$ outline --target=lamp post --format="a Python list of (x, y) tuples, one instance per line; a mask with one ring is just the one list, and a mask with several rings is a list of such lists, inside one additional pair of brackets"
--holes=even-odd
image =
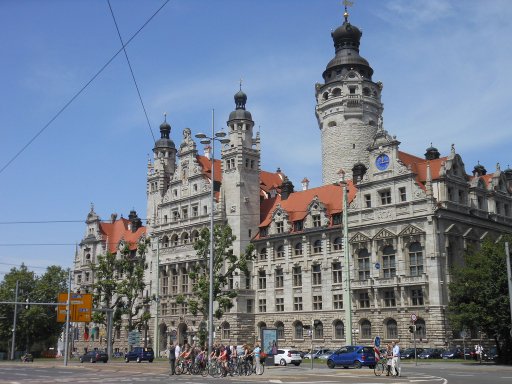
[(213, 275), (214, 271), (214, 212), (215, 200), (214, 187), (215, 183), (214, 176), (214, 157), (215, 141), (218, 141), (223, 144), (229, 143), (230, 139), (224, 139), (226, 133), (222, 131), (215, 133), (214, 124), (214, 109), (212, 109), (212, 129), (210, 137), (203, 133), (196, 134), (195, 137), (199, 139), (201, 144), (211, 144), (211, 152), (210, 156), (211, 168), (211, 193), (210, 197), (211, 201), (210, 216), (210, 244), (209, 281), (209, 297), (208, 320), (208, 356), (211, 356), (213, 341), (213, 305), (214, 299), (213, 295), (214, 279)]
[(346, 330), (345, 334), (346, 340), (346, 345), (352, 345), (353, 343), (351, 304), (351, 294), (350, 271), (349, 248), (348, 228), (347, 187), (347, 183), (345, 179), (345, 171), (341, 168), (338, 174), (340, 177), (340, 185), (342, 186), (343, 212), (343, 249), (345, 282), (343, 299), (345, 310), (345, 323)]
[(16, 282), (15, 299), (14, 316), (12, 330), (11, 354), (10, 359), (14, 361), (15, 355), (15, 342), (16, 334), (17, 314), (17, 307), (18, 297), (19, 285), (19, 281), (17, 280)]

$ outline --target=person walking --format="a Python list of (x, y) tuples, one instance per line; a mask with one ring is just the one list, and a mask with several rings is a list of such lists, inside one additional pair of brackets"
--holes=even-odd
[(258, 343), (256, 345), (253, 351), (254, 358), (254, 362), (256, 366), (256, 372), (258, 372), (260, 371), (259, 367), (261, 363), (260, 358), (261, 349)]
[(176, 363), (176, 349), (177, 347), (175, 343), (173, 343), (170, 347), (168, 352), (168, 356), (170, 367), (170, 375), (175, 375), (176, 373), (175, 369)]
[(393, 355), (392, 362), (391, 371), (392, 369), (392, 374), (397, 376), (401, 376), (400, 357), (400, 352), (399, 341), (395, 341), (397, 342), (393, 342), (393, 347), (392, 351)]
[(392, 361), (393, 357), (393, 350), (391, 344), (388, 343), (386, 347), (386, 353), (385, 351), (387, 361), (386, 372), (386, 376), (390, 376), (391, 372)]

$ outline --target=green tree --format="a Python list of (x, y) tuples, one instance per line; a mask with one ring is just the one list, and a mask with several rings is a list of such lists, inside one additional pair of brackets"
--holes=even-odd
[[(18, 302), (56, 303), (59, 292), (67, 292), (67, 285), (68, 273), (58, 266), (50, 266), (43, 275), (39, 277), (33, 272), (28, 270), (26, 266), (22, 264), (20, 268), (12, 268), (9, 273), (4, 276), (4, 280), (0, 284), (0, 301), (14, 301), (16, 285), (18, 280)], [(41, 350), (56, 346), (64, 325), (56, 322), (56, 307), (51, 305), (18, 305), (16, 333), (16, 350), (31, 350), (33, 345), (37, 344)], [(14, 305), (1, 305), (0, 310), (0, 348), (7, 351), (9, 342), (12, 337), (12, 327), (14, 316)]]
[[(213, 301), (218, 303), (214, 315), (218, 320), (234, 306), (233, 301), (238, 295), (237, 291), (233, 289), (229, 289), (229, 280), (237, 271), (247, 275), (249, 272), (249, 267), (248, 263), (252, 260), (254, 248), (252, 244), (248, 246), (244, 253), (238, 256), (233, 253), (232, 246), (233, 242), (236, 238), (233, 234), (229, 225), (216, 225), (214, 228), (214, 253), (213, 276)], [(193, 282), (192, 294), (187, 298), (182, 295), (178, 296), (177, 303), (183, 303), (187, 302), (189, 311), (195, 316), (201, 313), (203, 320), (207, 320), (209, 312), (209, 299), (210, 275), (209, 271), (210, 247), (210, 232), (208, 228), (204, 228), (200, 233), (199, 239), (194, 245), (194, 249), (196, 250), (199, 260), (194, 269), (189, 272), (189, 276)], [(200, 327), (199, 337), (202, 344), (206, 339), (206, 328)]]
[[(494, 338), (499, 354), (503, 356), (504, 352), (510, 352), (511, 341), (510, 334), (510, 314), (504, 241), (497, 243), (490, 241), (485, 241), (479, 250), (467, 252), (464, 257), (464, 265), (452, 269), (452, 281), (449, 286), (450, 296), (450, 302), (448, 308), (448, 317), (453, 329), (458, 330), (469, 329), (480, 330), (490, 337)], [(508, 238), (509, 244), (512, 244), (511, 238)]]

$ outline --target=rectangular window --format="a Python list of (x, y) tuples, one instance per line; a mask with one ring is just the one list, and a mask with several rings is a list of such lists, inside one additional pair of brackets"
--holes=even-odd
[(279, 268), (275, 270), (275, 288), (282, 288), (284, 285), (284, 278), (283, 269), (281, 268)]
[(264, 271), (259, 271), (258, 276), (258, 289), (266, 289), (266, 272)]
[(161, 294), (163, 295), (167, 295), (169, 294), (169, 290), (168, 283), (169, 280), (167, 276), (166, 276), (161, 279), (162, 281), (162, 285)]
[(302, 274), (300, 265), (295, 267), (293, 267), (292, 273), (293, 285), (294, 287), (298, 287), (302, 286)]
[(333, 225), (338, 225), (342, 224), (342, 215), (338, 213), (339, 214), (334, 214), (332, 215)]
[(294, 301), (293, 299), (294, 305), (294, 311), (302, 311), (303, 309), (303, 304), (302, 297), (294, 297)]
[(321, 219), (320, 215), (313, 215), (312, 217), (313, 223), (313, 227), (320, 227), (321, 225)]
[(448, 199), (449, 201), (453, 201), (453, 188), (449, 187), (448, 187), (447, 191)]
[(284, 312), (284, 298), (276, 298), (276, 312)]
[(282, 222), (277, 222), (276, 225), (276, 230), (278, 234), (280, 234), (284, 232), (284, 223)]
[(366, 280), (370, 278), (370, 258), (368, 253), (361, 253), (358, 257), (358, 268), (359, 280)]
[(303, 328), (302, 324), (301, 324), (294, 326), (294, 338), (297, 339), (303, 339)]
[(166, 215), (164, 215), (164, 223), (167, 223), (168, 221), (168, 216)]
[(258, 301), (259, 305), (259, 309), (258, 307), (260, 313), (262, 313), (266, 312), (266, 299), (259, 299)]
[(177, 273), (173, 273), (172, 278), (172, 294), (177, 294), (178, 290), (178, 277)]
[(384, 255), (383, 258), (383, 266), (382, 266), (384, 278), (389, 278), (394, 277), (396, 276), (396, 272), (395, 255)]
[(177, 303), (171, 303), (170, 308), (170, 314), (173, 315), (177, 315), (178, 313), (177, 307)]
[(366, 194), (364, 195), (365, 207), (367, 208), (371, 208), (372, 204), (371, 203), (371, 196), (370, 194)]
[(234, 288), (234, 278), (232, 274), (231, 273), (228, 277), (228, 286), (230, 290), (233, 290)]
[(254, 303), (252, 299), (247, 299), (246, 306), (246, 312), (249, 313), (253, 313), (254, 308), (253, 310)]
[(174, 221), (178, 221), (179, 217), (179, 214), (177, 210), (176, 210), (172, 211), (173, 222)]
[(303, 222), (302, 220), (300, 221), (295, 221), (293, 222), (294, 230), (295, 231), (302, 231), (303, 229)]
[(395, 307), (396, 305), (395, 294), (393, 290), (389, 290), (384, 292), (384, 306), (387, 307)]
[(400, 201), (403, 202), (407, 201), (406, 187), (400, 187), (399, 190)]
[(333, 309), (343, 309), (343, 294), (334, 294), (333, 297)]
[(423, 294), (421, 287), (420, 289), (412, 289), (411, 292), (411, 301), (413, 306), (420, 306), (424, 305)]
[(496, 214), (501, 214), (501, 204), (500, 202), (496, 202)]
[(341, 284), (342, 282), (342, 267), (341, 262), (334, 262), (336, 263), (332, 263), (332, 274), (333, 284)]
[(483, 208), (483, 199), (480, 195), (479, 197), (478, 195), (477, 200), (478, 209), (482, 210)]
[(203, 215), (208, 215), (208, 208), (207, 206), (203, 206)]
[(197, 217), (199, 214), (199, 210), (198, 206), (192, 206), (192, 217)]
[(460, 204), (464, 204), (466, 203), (465, 198), (465, 194), (463, 190), (459, 190), (458, 192), (458, 196), (459, 202)]
[(168, 314), (168, 308), (166, 303), (162, 303), (161, 306), (161, 315), (163, 316), (167, 316)]
[(182, 219), (188, 219), (188, 208), (182, 208), (182, 216), (181, 214)]
[(423, 272), (423, 262), (422, 253), (421, 249), (420, 249), (416, 251), (412, 250), (409, 251), (410, 269), (410, 275), (413, 276), (420, 276)]
[(379, 193), (381, 201), (381, 205), (386, 205), (391, 204), (391, 192), (390, 190), (380, 191)]
[(320, 295), (316, 296), (313, 296), (313, 310), (322, 310), (322, 296)]
[(186, 303), (182, 303), (181, 306), (181, 314), (186, 315), (188, 312), (188, 304)]
[(370, 308), (370, 303), (369, 294), (368, 292), (364, 292), (359, 294), (359, 307), (362, 308)]
[(312, 266), (312, 285), (321, 285), (321, 266), (317, 264)]
[(185, 271), (184, 271), (182, 275), (182, 287), (181, 292), (184, 293), (188, 293), (189, 283), (189, 278)]

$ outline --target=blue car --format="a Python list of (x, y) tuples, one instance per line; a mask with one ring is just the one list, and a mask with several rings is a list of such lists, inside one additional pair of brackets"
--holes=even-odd
[(342, 366), (345, 368), (352, 366), (359, 369), (363, 366), (367, 366), (372, 370), (375, 366), (376, 362), (375, 357), (375, 353), (373, 347), (367, 346), (346, 346), (337, 350), (327, 358), (327, 366), (332, 369), (338, 366)]

